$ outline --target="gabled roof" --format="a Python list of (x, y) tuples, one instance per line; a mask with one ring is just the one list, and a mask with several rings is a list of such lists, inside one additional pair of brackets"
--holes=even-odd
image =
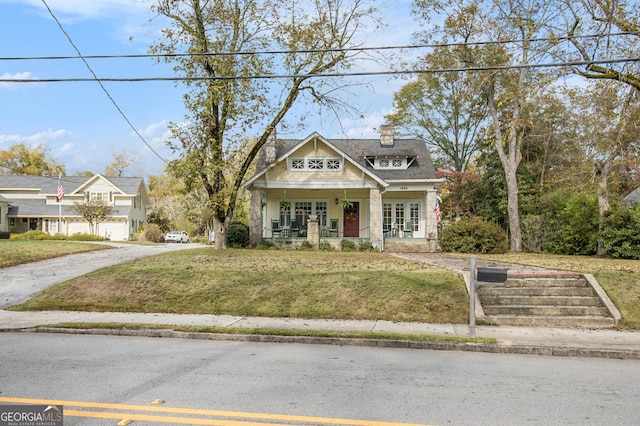
[[(305, 139), (278, 139), (276, 143), (276, 163), (280, 162), (294, 153), (298, 148), (314, 138), (318, 138), (324, 142), (377, 181), (386, 186), (389, 181), (417, 180), (436, 180), (435, 170), (428, 150), (424, 141), (419, 139), (394, 139), (393, 146), (384, 146), (380, 144), (380, 139), (327, 139), (317, 133), (313, 133)], [(374, 169), (366, 159), (372, 157), (383, 157), (385, 156), (396, 158), (410, 158), (415, 159), (407, 169)], [(266, 172), (270, 165), (266, 161), (263, 148), (259, 157), (255, 175), (245, 184), (248, 185)]]
[[(63, 176), (60, 180), (66, 195), (72, 194), (78, 191), (99, 179), (103, 179), (114, 187), (114, 191), (117, 191), (123, 194), (133, 195), (137, 193), (142, 184), (144, 192), (144, 196), (146, 196), (142, 177), (107, 177), (97, 174), (91, 177), (85, 176)], [(54, 176), (13, 175), (0, 175), (0, 191), (5, 190), (14, 190), (19, 189), (36, 191), (40, 194), (49, 194), (53, 195), (57, 194), (58, 181), (58, 177)]]
[[(41, 199), (22, 199), (15, 203), (10, 205), (8, 211), (7, 217), (55, 217), (59, 215), (60, 212), (63, 217), (76, 217), (80, 216), (75, 211), (73, 205), (66, 205), (59, 206), (56, 204), (46, 204), (45, 200)], [(128, 216), (130, 210), (130, 206), (117, 206), (113, 208), (113, 212), (109, 217), (124, 217)]]

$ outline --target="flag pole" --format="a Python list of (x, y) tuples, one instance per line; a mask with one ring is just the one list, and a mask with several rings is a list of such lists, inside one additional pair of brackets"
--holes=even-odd
[(61, 216), (61, 210), (63, 194), (64, 194), (61, 182), (61, 176), (59, 175), (58, 179), (57, 198), (59, 208), (58, 223), (58, 227), (57, 232), (62, 235), (61, 227), (62, 223)]

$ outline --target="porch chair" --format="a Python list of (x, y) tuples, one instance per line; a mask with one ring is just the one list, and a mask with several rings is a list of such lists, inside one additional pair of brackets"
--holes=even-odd
[(336, 237), (338, 237), (338, 219), (330, 219), (330, 226), (328, 229), (329, 236), (331, 236), (335, 234)]
[(290, 236), (298, 236), (300, 229), (296, 219), (292, 219), (290, 225)]
[(272, 218), (271, 223), (271, 227), (272, 237), (273, 239), (276, 235), (276, 233), (278, 237), (281, 237), (282, 232), (282, 228), (281, 228), (278, 220), (273, 220)]
[(413, 229), (413, 225), (412, 221), (407, 221), (406, 220), (404, 230), (403, 228), (405, 238), (412, 238)]

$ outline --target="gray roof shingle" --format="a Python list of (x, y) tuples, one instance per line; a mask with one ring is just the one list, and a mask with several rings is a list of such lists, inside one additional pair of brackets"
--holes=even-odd
[[(394, 146), (382, 146), (379, 139), (326, 139), (333, 145), (352, 160), (357, 163), (371, 173), (386, 181), (401, 180), (436, 179), (435, 170), (429, 151), (424, 141), (419, 139), (394, 139)], [(416, 159), (408, 169), (389, 169), (383, 170), (375, 169), (366, 161), (366, 157), (375, 156), (410, 157)], [(305, 139), (278, 139), (276, 145), (276, 157), (280, 158), (287, 154)], [(267, 165), (265, 159), (263, 149), (258, 164), (257, 173), (263, 172)]]

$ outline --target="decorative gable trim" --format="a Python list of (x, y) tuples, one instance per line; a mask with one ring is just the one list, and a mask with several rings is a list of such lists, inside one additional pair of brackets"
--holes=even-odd
[[(309, 142), (315, 139), (314, 144), (319, 140), (339, 155), (334, 158), (339, 158), (343, 159), (342, 168), (344, 168), (344, 161), (347, 161), (361, 171), (363, 175), (363, 180), (366, 175), (384, 188), (388, 187), (388, 183), (364, 167), (358, 162), (353, 159), (337, 146), (317, 132), (314, 132), (303, 139), (291, 149), (283, 154), (275, 160), (275, 162), (266, 167), (247, 181), (243, 186), (245, 188), (249, 187), (257, 180), (265, 175), (267, 171), (284, 161), (288, 161), (291, 156), (292, 159), (296, 158), (293, 154)], [(304, 171), (311, 171), (308, 169)]]
[(86, 181), (76, 189), (69, 194), (73, 195), (77, 195), (82, 193), (86, 193), (88, 188), (94, 184), (99, 180), (100, 180), (108, 184), (113, 190), (112, 192), (124, 195), (126, 194), (118, 187), (112, 183), (109, 179), (105, 177), (100, 174), (97, 174), (92, 177)]

